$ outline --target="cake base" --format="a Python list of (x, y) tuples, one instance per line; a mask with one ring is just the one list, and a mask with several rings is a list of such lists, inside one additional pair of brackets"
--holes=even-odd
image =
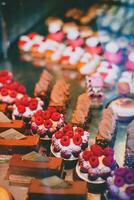
[(69, 182), (71, 185), (71, 187), (67, 188), (58, 188), (56, 189), (47, 187), (43, 185), (38, 181), (40, 180), (32, 180), (31, 184), (29, 188), (28, 196), (28, 200), (48, 200), (52, 199), (57, 200), (74, 200), (72, 199), (79, 200), (86, 200), (87, 198), (87, 183), (82, 181), (73, 182), (69, 181)]
[(23, 121), (24, 120), (12, 120), (9, 122), (0, 122), (0, 132), (2, 132), (3, 131), (11, 128), (21, 131), (24, 129), (24, 125), (25, 125)]

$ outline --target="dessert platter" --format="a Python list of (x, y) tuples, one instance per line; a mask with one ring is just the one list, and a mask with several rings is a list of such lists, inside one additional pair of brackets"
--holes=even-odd
[[(40, 200), (47, 199), (51, 194), (53, 199), (70, 199), (87, 200), (87, 191), (91, 193), (98, 193), (109, 200), (132, 200), (134, 197), (134, 135), (134, 67), (133, 63), (134, 59), (134, 49), (132, 45), (127, 45), (124, 50), (115, 39), (106, 40), (102, 40), (101, 34), (90, 27), (85, 25), (94, 17), (93, 10), (98, 13), (102, 11), (96, 5), (84, 14), (79, 10), (75, 9), (70, 10), (65, 14), (67, 18), (73, 19), (71, 22), (57, 17), (50, 16), (44, 23), (47, 28), (47, 32), (38, 33), (34, 31), (21, 36), (11, 49), (9, 56), (10, 61), (13, 65), (9, 70), (5, 69), (0, 71), (0, 150), (1, 154), (11, 155), (11, 159), (7, 164), (9, 169), (6, 182), (23, 184), (27, 189), (27, 197), (29, 200), (40, 199)], [(71, 169), (72, 179), (66, 182), (68, 169)], [(30, 180), (26, 185), (24, 180)]]

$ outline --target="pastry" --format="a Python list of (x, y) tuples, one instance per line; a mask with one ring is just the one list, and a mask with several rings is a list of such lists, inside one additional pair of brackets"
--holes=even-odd
[[(84, 93), (80, 95), (77, 100), (76, 106), (74, 112), (73, 110), (72, 118), (71, 122), (76, 125), (81, 125), (81, 126), (85, 125), (88, 118), (88, 116), (91, 106), (91, 102), (90, 98), (89, 98), (87, 93)], [(84, 104), (84, 108), (83, 106)]]

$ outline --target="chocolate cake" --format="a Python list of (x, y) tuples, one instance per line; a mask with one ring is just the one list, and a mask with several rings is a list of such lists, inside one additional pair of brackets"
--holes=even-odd
[(76, 105), (76, 107), (73, 113), (72, 117), (72, 121), (70, 121), (74, 124), (79, 125), (84, 125), (86, 123), (88, 116), (88, 114), (90, 110), (91, 106), (91, 102), (90, 98), (89, 98), (87, 93), (82, 93), (84, 94), (81, 94), (78, 98)]
[(65, 108), (67, 103), (69, 99), (69, 92), (70, 84), (67, 83), (63, 80), (58, 80), (54, 86), (51, 93), (50, 97), (50, 101), (49, 106), (57, 107), (65, 109), (63, 108)]
[[(39, 148), (39, 136), (24, 136), (24, 138), (22, 139), (7, 139), (1, 138), (0, 141), (0, 150), (1, 154), (15, 154), (17, 153), (22, 154), (27, 153), (31, 151), (36, 150)], [(10, 128), (9, 130), (11, 130)]]
[(28, 199), (31, 200), (49, 200), (50, 198), (56, 200), (61, 200), (65, 199), (70, 200), (74, 199), (77, 200), (86, 200), (87, 198), (87, 183), (82, 181), (74, 181), (76, 182), (69, 181), (70, 187), (66, 188), (53, 188), (42, 185), (39, 180), (32, 180), (31, 184), (29, 188)]
[[(13, 155), (13, 156), (10, 161), (9, 166), (9, 170), (11, 174), (16, 174), (28, 176), (39, 177), (46, 177), (54, 175), (60, 176), (62, 171), (62, 159), (60, 158), (50, 157), (46, 157), (42, 162), (41, 160), (35, 161), (28, 159), (30, 160), (23, 159), (23, 156), (21, 155)], [(32, 155), (34, 158), (34, 151)]]

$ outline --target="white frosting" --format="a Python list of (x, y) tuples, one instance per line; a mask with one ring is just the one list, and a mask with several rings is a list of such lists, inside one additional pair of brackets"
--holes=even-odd
[(134, 93), (134, 72), (126, 71), (127, 72), (123, 72), (121, 78), (119, 80), (119, 84), (120, 82), (124, 82), (128, 83), (130, 89), (130, 93)]
[(76, 64), (82, 55), (83, 55), (84, 51), (81, 47), (78, 47), (74, 50), (76, 51), (73, 51), (69, 59), (69, 63), (72, 64)]
[(24, 44), (21, 48), (23, 51), (28, 52), (31, 48), (33, 44), (33, 42), (34, 41), (30, 40), (28, 42)]
[(72, 49), (74, 49), (70, 46), (69, 46), (64, 49), (66, 50), (64, 50), (62, 55), (65, 56), (71, 56), (72, 52)]
[(46, 51), (46, 50), (50, 50), (55, 51), (57, 50), (57, 45), (58, 47), (59, 43), (50, 39), (47, 39), (46, 41), (41, 44), (43, 45), (40, 45), (39, 49), (38, 47), (38, 52), (42, 53)]
[(50, 24), (49, 25), (48, 29), (50, 33), (54, 33), (58, 32), (61, 28), (61, 24), (56, 22), (54, 22)]
[(3, 97), (0, 93), (0, 101), (3, 102), (10, 104), (17, 102), (15, 101), (18, 100), (24, 96), (23, 94), (18, 93), (16, 97), (14, 98), (13, 99), (10, 95), (4, 96)]
[(128, 59), (132, 62), (134, 62), (134, 52), (132, 52), (128, 55)]
[(93, 47), (97, 46), (99, 43), (99, 41), (97, 37), (91, 37), (87, 39), (86, 42), (87, 45)]
[(90, 53), (86, 52), (84, 52), (84, 53), (80, 60), (81, 62), (86, 63), (89, 61), (91, 61), (89, 60), (93, 57), (92, 56)]
[(73, 29), (69, 31), (67, 35), (67, 38), (73, 40), (77, 39), (77, 38), (79, 35), (79, 31), (75, 30), (73, 30)]
[(33, 42), (38, 43), (42, 42), (42, 41), (44, 37), (40, 35), (35, 35), (32, 40)]
[(118, 47), (117, 43), (112, 41), (113, 42), (109, 42), (105, 47), (106, 51), (110, 52), (111, 53), (117, 53), (119, 51), (119, 47)]
[(63, 52), (66, 47), (64, 44), (60, 43), (58, 46), (57, 50), (52, 54), (51, 59), (54, 61), (61, 58), (61, 56)]
[(26, 35), (22, 35), (24, 36), (20, 36), (20, 41), (27, 41), (25, 42), (30, 41), (29, 37)]

